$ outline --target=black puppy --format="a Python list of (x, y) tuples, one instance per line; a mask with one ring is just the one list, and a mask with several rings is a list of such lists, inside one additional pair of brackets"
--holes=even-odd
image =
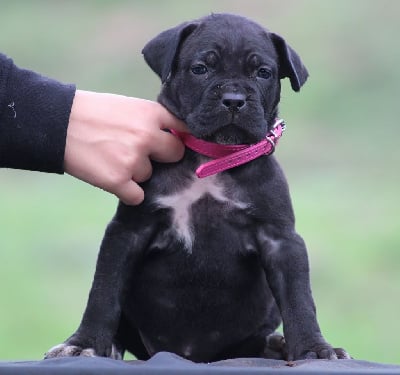
[[(285, 178), (274, 156), (261, 156), (250, 162), (204, 178), (195, 176), (195, 169), (209, 159), (187, 148), (183, 161), (169, 165), (155, 163), (152, 179), (143, 184), (146, 195), (145, 201), (135, 208), (120, 203), (104, 237), (88, 302), (80, 327), (66, 342), (51, 349), (46, 356), (94, 355), (121, 358), (126, 349), (140, 359), (146, 359), (160, 351), (170, 351), (194, 361), (206, 362), (235, 357), (263, 356), (291, 360), (305, 358), (350, 358), (343, 349), (333, 349), (321, 336), (310, 288), (308, 259), (304, 242), (294, 229), (294, 216)], [(215, 14), (193, 22), (185, 23), (162, 33), (146, 45), (143, 51), (145, 60), (160, 77), (163, 84), (159, 101), (174, 114), (186, 122), (193, 136), (206, 141), (224, 144), (255, 144), (264, 139), (275, 123), (280, 99), (280, 79), (289, 77), (293, 90), (299, 91), (309, 75), (296, 52), (279, 36), (242, 17), (223, 14)], [(283, 320), (284, 337), (272, 334)]]

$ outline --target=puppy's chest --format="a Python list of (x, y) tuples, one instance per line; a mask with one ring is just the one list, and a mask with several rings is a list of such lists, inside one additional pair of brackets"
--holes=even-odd
[(204, 178), (198, 178), (194, 175), (180, 191), (167, 195), (160, 195), (155, 198), (156, 204), (161, 208), (167, 208), (170, 210), (171, 220), (175, 234), (180, 241), (184, 243), (186, 250), (191, 251), (195, 238), (199, 233), (197, 225), (201, 220), (201, 227), (213, 227), (221, 225), (225, 222), (243, 221), (247, 217), (247, 213), (251, 206), (250, 202), (246, 202), (239, 198), (241, 194), (237, 186), (218, 175)]

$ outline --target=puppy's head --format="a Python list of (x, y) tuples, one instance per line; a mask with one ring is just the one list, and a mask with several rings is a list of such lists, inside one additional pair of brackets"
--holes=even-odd
[(143, 50), (144, 58), (149, 65), (161, 78), (163, 85), (158, 100), (178, 117), (184, 120), (194, 136), (219, 143), (253, 143), (262, 139), (274, 122), (280, 97), (280, 79), (289, 78), (294, 91), (298, 91), (307, 79), (308, 73), (296, 52), (288, 45), (282, 37), (268, 31), (257, 24), (243, 17), (226, 14), (214, 14), (195, 21), (185, 23), (163, 32), (148, 43)]

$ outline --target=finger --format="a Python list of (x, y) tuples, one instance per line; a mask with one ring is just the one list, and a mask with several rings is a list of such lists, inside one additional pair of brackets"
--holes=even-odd
[(143, 156), (138, 161), (137, 159), (133, 165), (131, 173), (132, 173), (132, 180), (136, 182), (143, 182), (147, 180), (151, 177), (152, 171), (152, 166), (150, 161), (148, 157)]
[(164, 131), (160, 131), (155, 134), (157, 135), (152, 148), (150, 151), (150, 158), (156, 161), (163, 162), (176, 162), (180, 160), (184, 155), (185, 147), (179, 138), (172, 134), (168, 132)]
[(138, 184), (132, 180), (130, 180), (123, 184), (119, 185), (117, 189), (113, 193), (124, 203), (128, 205), (137, 205), (143, 202), (144, 198), (144, 192), (142, 188)]

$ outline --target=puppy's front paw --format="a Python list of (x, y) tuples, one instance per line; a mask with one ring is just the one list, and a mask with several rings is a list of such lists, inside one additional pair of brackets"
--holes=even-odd
[(82, 349), (84, 348), (74, 345), (70, 345), (66, 343), (62, 343), (53, 347), (46, 353), (44, 358), (47, 359), (59, 357), (64, 357), (83, 356), (92, 357), (96, 356), (94, 349), (90, 348)]
[(325, 343), (323, 344), (316, 345), (309, 350), (305, 350), (299, 359), (327, 359), (331, 360), (338, 359), (353, 359), (344, 349), (340, 348), (332, 348), (329, 344)]
[[(45, 354), (44, 359), (47, 359), (61, 357), (72, 357), (76, 356), (93, 357), (99, 356), (93, 348), (85, 348), (80, 346), (68, 344), (68, 342), (54, 346)], [(122, 353), (118, 350), (114, 344), (113, 344), (111, 348), (111, 352), (107, 357), (118, 360), (122, 359)]]
[(338, 359), (354, 359), (342, 348), (334, 348), (334, 350), (336, 354)]

